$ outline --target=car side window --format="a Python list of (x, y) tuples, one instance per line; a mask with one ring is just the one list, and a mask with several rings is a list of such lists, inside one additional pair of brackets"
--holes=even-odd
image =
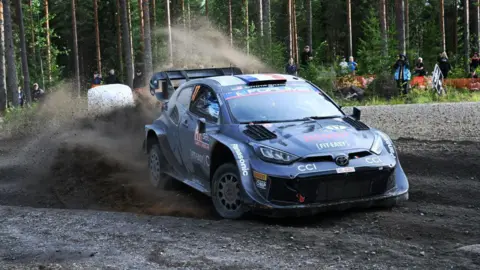
[(193, 90), (193, 87), (187, 87), (183, 89), (182, 89), (178, 96), (177, 100), (177, 104), (181, 104), (185, 109), (189, 108), (189, 105), (191, 98)]
[(212, 89), (206, 86), (197, 85), (195, 88), (191, 99), (192, 101), (190, 104), (190, 111), (194, 114), (200, 117), (204, 118), (208, 121), (213, 122), (217, 122), (219, 118), (219, 104), (218, 99), (216, 95)]

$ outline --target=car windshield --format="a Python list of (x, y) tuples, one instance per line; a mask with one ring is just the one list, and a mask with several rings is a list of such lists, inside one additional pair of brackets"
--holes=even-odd
[(277, 122), (296, 121), (312, 119), (343, 117), (343, 113), (320, 92), (307, 82), (288, 82), (283, 85), (253, 86), (239, 85), (226, 87), (226, 91), (223, 95), (235, 120), (241, 123), (262, 122)]

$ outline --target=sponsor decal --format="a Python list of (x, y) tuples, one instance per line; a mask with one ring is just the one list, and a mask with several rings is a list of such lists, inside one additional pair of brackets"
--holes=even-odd
[(240, 91), (229, 92), (224, 94), (224, 98), (227, 100), (236, 98), (266, 94), (273, 93), (299, 92), (312, 92), (313, 90), (306, 88), (300, 88), (298, 89), (290, 87), (276, 87), (272, 88), (254, 88), (239, 90)]
[(199, 133), (198, 129), (198, 125), (195, 131), (194, 136), (195, 145), (196, 145), (204, 149), (209, 150), (209, 144), (210, 140), (208, 134), (203, 133)]
[(255, 179), (261, 180), (263, 181), (267, 181), (267, 175), (265, 174), (254, 171), (253, 170), (253, 175)]
[(347, 129), (347, 126), (339, 125), (329, 125), (331, 126), (327, 126), (324, 128), (331, 130), (343, 130)]
[(382, 160), (378, 157), (368, 157), (365, 159), (367, 163), (372, 164), (377, 164), (382, 163)]
[(200, 87), (198, 84), (195, 88), (191, 98), (191, 101), (194, 101), (199, 91)]
[(305, 135), (304, 138), (305, 142), (316, 141), (331, 140), (338, 139), (342, 139), (346, 138), (349, 134), (348, 132), (332, 132), (330, 133), (323, 133), (317, 134)]
[(207, 155), (203, 155), (196, 152), (192, 150), (190, 152), (190, 156), (192, 160), (192, 162), (196, 163), (209, 167), (210, 165), (210, 157)]
[(331, 148), (337, 148), (344, 147), (348, 146), (348, 143), (344, 141), (336, 141), (334, 142), (317, 143), (316, 145), (319, 150), (321, 150)]
[(341, 167), (343, 168), (338, 168), (336, 169), (337, 173), (348, 173), (355, 172), (355, 168), (353, 167)]
[(256, 186), (261, 189), (266, 189), (266, 184), (267, 182), (262, 180), (258, 180), (257, 178), (256, 182)]
[(244, 158), (243, 154), (240, 149), (238, 144), (233, 144), (231, 145), (237, 156), (237, 157), (239, 160), (241, 172), (243, 176), (248, 176), (248, 167)]
[(396, 158), (395, 151), (393, 146), (393, 142), (391, 140), (385, 133), (381, 132), (377, 132), (382, 138), (386, 143), (387, 145), (388, 150), (390, 154), (393, 158)]
[(299, 165), (297, 168), (298, 170), (302, 172), (309, 171), (313, 171), (317, 170), (316, 165), (314, 164), (307, 164), (303, 165)]

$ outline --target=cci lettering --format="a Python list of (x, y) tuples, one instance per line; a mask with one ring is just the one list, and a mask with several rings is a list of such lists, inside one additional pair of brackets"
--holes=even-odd
[(302, 172), (309, 171), (313, 171), (317, 169), (315, 164), (307, 164), (305, 165), (299, 165), (297, 168), (298, 170)]

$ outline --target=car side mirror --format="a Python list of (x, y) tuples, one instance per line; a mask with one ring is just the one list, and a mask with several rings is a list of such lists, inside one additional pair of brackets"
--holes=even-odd
[(206, 122), (205, 118), (201, 118), (197, 120), (198, 124), (198, 132), (201, 133), (205, 133), (206, 131)]
[(359, 119), (360, 121), (361, 115), (361, 110), (355, 107), (353, 109), (353, 114), (351, 115), (354, 119), (358, 121)]
[(201, 133), (207, 133), (216, 132), (220, 129), (218, 125), (214, 124), (207, 123), (206, 119), (204, 118), (199, 118), (197, 122), (198, 128), (198, 132)]

